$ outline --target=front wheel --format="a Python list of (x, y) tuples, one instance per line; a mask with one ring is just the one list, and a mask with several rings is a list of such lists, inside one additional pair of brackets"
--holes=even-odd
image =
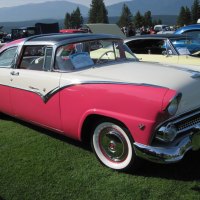
[(94, 152), (101, 163), (110, 168), (115, 170), (124, 171), (131, 167), (135, 167), (138, 165), (139, 161), (134, 152), (133, 147), (133, 143), (132, 139), (129, 135), (128, 130), (127, 130), (123, 127), (115, 123), (111, 122), (101, 122), (96, 125), (96, 126), (93, 131), (92, 140), (92, 147)]

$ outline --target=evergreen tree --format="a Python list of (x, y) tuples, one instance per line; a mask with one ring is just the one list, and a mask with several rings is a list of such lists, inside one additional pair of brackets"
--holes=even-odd
[(72, 12), (71, 17), (71, 22), (72, 28), (80, 28), (83, 23), (83, 18), (80, 11), (79, 7), (78, 6), (76, 10)]
[(151, 11), (147, 11), (144, 15), (144, 26), (147, 27), (152, 27), (153, 24), (152, 21)]
[(132, 14), (130, 10), (126, 4), (123, 5), (123, 6), (121, 15), (118, 22), (116, 23), (120, 26), (118, 27), (129, 27), (127, 26), (131, 24), (133, 20), (132, 21), (133, 17)]
[(67, 29), (71, 28), (71, 15), (68, 13), (66, 13), (64, 21), (64, 27)]
[(70, 14), (68, 13), (66, 13), (64, 23), (66, 29), (73, 28), (75, 29), (80, 28), (83, 23), (83, 18), (80, 11), (79, 7), (77, 7), (77, 9)]
[(140, 13), (138, 10), (134, 18), (134, 23), (136, 28), (140, 28), (144, 26), (144, 18)]
[(88, 21), (88, 23), (109, 23), (108, 18), (108, 13), (107, 11), (103, 0), (92, 0), (92, 2), (90, 6)]
[(191, 9), (191, 16), (192, 20), (191, 18), (192, 23), (197, 23), (197, 21), (200, 17), (200, 5), (199, 0), (194, 0), (194, 2)]
[(191, 20), (192, 22), (191, 18), (191, 14), (190, 10), (186, 5), (185, 10), (185, 24), (187, 25), (191, 24)]
[(180, 10), (180, 11), (177, 22), (178, 26), (182, 26), (187, 25), (191, 23), (191, 14), (189, 9), (186, 5), (186, 7), (182, 6)]
[(180, 10), (179, 15), (177, 21), (178, 26), (184, 26), (185, 22), (185, 12), (186, 14), (185, 8), (183, 5)]

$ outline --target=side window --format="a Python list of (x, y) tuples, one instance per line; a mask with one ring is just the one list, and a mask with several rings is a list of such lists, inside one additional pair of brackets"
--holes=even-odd
[(82, 69), (80, 68), (88, 67), (94, 64), (90, 56), (89, 48), (90, 46), (87, 41), (86, 43), (77, 43), (69, 44), (58, 47), (57, 51), (56, 52), (56, 56), (55, 69), (58, 70), (69, 71), (77, 69)]
[(53, 52), (53, 48), (51, 47), (47, 47), (45, 50), (45, 55), (44, 66), (44, 70), (49, 71), (51, 70), (51, 64)]
[(200, 39), (200, 30), (191, 30), (193, 31), (188, 31), (182, 34), (189, 36)]
[(164, 40), (162, 39), (157, 39), (155, 40), (148, 40), (146, 41), (147, 43), (145, 50), (148, 54), (151, 54), (162, 55), (164, 50), (166, 50), (166, 44)]
[(46, 47), (44, 46), (27, 46), (23, 49), (23, 53), (21, 61), (19, 68), (22, 69), (37, 70), (42, 71), (40, 70), (44, 70), (45, 51)]
[(15, 47), (8, 49), (1, 53), (0, 56), (0, 68), (10, 68), (12, 64), (12, 63), (14, 60), (16, 54), (17, 48), (18, 47)]
[(151, 40), (145, 39), (140, 39), (142, 40), (137, 40), (131, 41), (127, 43), (128, 47), (130, 48), (133, 53), (138, 54), (154, 54), (161, 55), (166, 49), (165, 42), (164, 40), (160, 40), (156, 39), (157, 40), (149, 39)]
[(133, 53), (138, 54), (145, 54), (144, 48), (145, 48), (144, 44), (145, 46), (145, 40), (132, 40), (134, 41), (130, 41), (126, 43), (129, 48), (130, 48)]

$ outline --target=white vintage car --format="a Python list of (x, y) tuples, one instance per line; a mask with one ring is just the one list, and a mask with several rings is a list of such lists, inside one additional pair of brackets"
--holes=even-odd
[(71, 138), (85, 142), (91, 143), (94, 152), (101, 163), (110, 168), (117, 170), (126, 170), (130, 167), (134, 168), (139, 165), (142, 158), (161, 163), (171, 163), (181, 160), (188, 150), (196, 150), (200, 148), (200, 73), (195, 71), (151, 63), (139, 62), (129, 49), (119, 37), (111, 35), (79, 34), (53, 34), (49, 35), (39, 35), (11, 42), (4, 46), (0, 50), (0, 113), (10, 115), (57, 132)]

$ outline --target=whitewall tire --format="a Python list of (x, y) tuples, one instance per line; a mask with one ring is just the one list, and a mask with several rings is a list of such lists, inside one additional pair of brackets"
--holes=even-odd
[(133, 142), (129, 135), (128, 131), (124, 128), (115, 123), (111, 122), (105, 122), (105, 121), (97, 124), (93, 131), (92, 140), (92, 147), (94, 152), (101, 163), (110, 168), (116, 170), (123, 171), (129, 168), (137, 159), (134, 152), (133, 147)]

